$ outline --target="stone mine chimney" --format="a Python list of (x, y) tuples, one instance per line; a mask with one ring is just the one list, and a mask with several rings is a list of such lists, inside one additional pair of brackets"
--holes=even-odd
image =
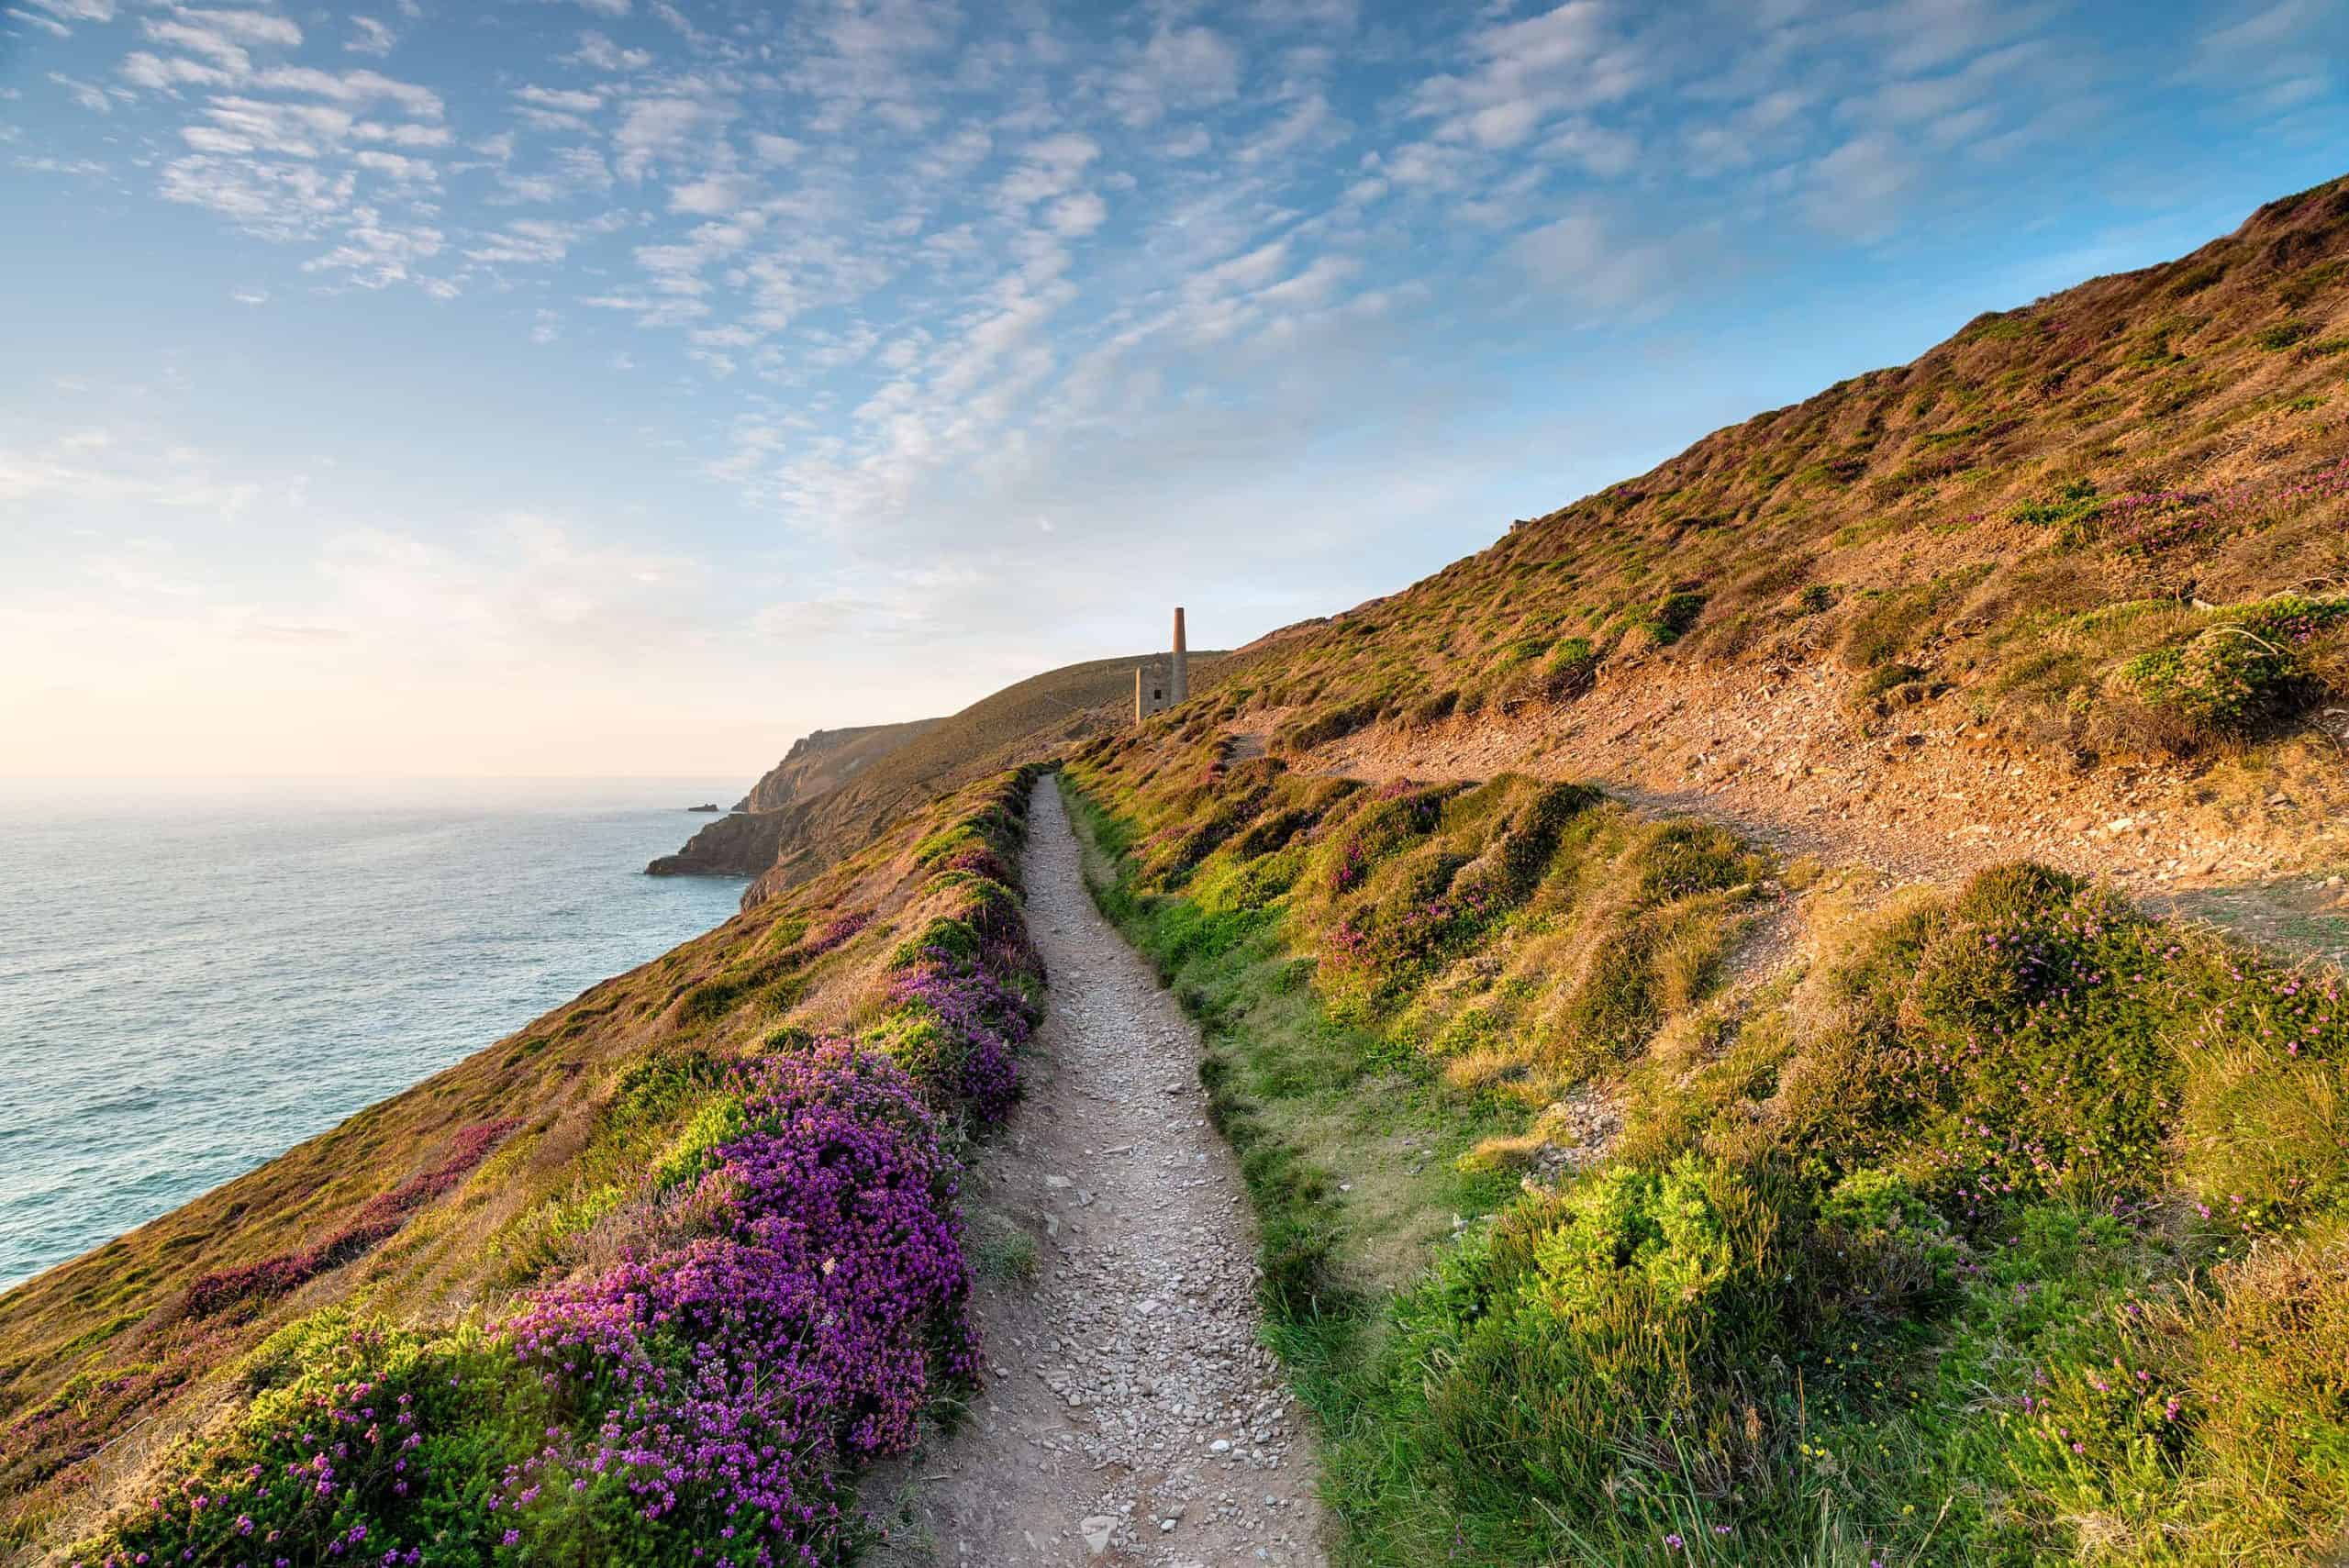
[(1184, 608), (1176, 606), (1174, 615), (1170, 699), (1176, 705), (1187, 699), (1187, 655)]

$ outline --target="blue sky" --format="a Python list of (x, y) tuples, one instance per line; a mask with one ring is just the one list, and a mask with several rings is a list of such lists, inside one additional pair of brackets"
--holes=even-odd
[(0, 0), (0, 288), (10, 302), (0, 445), (0, 773), (755, 773), (804, 728), (943, 712), (1043, 666), (1151, 646), (1184, 601), (1197, 645), (1222, 645), (1403, 585), (1531, 516), (1650, 465), (1713, 428), (1924, 349), (1976, 313), (2192, 248), (2268, 198), (2343, 172), (2346, 12), (2316, 0), (2230, 7), (2011, 3), (1384, 6), (1366, 0), (1131, 5), (367, 0), (354, 6)]

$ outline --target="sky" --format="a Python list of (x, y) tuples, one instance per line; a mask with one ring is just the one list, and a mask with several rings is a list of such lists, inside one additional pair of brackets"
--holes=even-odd
[(1219, 647), (1395, 589), (1733, 420), (1921, 351), (1976, 314), (2182, 252), (2349, 164), (2349, 6), (2310, 0), (2221, 6), (2013, 0), (1523, 6), (1311, 0), (1053, 5), (1036, 0), (362, 0), (357, 5), (0, 0), (0, 776), (701, 774), (750, 780), (806, 729), (944, 713), (1044, 667), (1159, 647), (1172, 604), (1187, 606), (1193, 647)]

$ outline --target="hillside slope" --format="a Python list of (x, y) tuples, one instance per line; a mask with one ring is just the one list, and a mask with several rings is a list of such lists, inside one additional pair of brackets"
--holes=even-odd
[(1484, 777), (1505, 768), (1611, 779), (1686, 799), (1722, 798), (1755, 819), (1798, 829), (1840, 822), (1891, 846), (1965, 829), (2132, 871), (2145, 884), (2240, 882), (2341, 856), (2339, 739), (2349, 732), (2349, 647), (2336, 634), (2349, 567), (2349, 187), (2338, 183), (2264, 206), (2236, 231), (2172, 263), (2090, 282), (2023, 308), (1984, 316), (1908, 366), (1872, 373), (1712, 435), (1646, 474), (1511, 528), (1497, 544), (1405, 590), (1231, 660), (1219, 676), (1239, 729), (1333, 772)]
[(1324, 1424), (1325, 1488), (1353, 1563), (2336, 1563), (2349, 1547), (2348, 983), (2305, 954), (2349, 949), (2339, 914), (2310, 912), (2277, 952), (2177, 919), (2209, 884), (2266, 897), (2278, 873), (2349, 870), (2340, 738), (2349, 702), (2349, 184), (2269, 205), (2194, 256), (1979, 319), (1925, 356), (1714, 435), (1652, 473), (1538, 519), (1420, 584), (1238, 654), (1183, 708), (1078, 749), (1065, 777), (1096, 851), (1099, 898), (1206, 1027), (1214, 1107), (1252, 1184), (1275, 1340)]
[(2111, 892), (2027, 862), (1989, 868), (1955, 890), (1898, 885), (1855, 866), (1787, 864), (1714, 823), (1653, 817), (1575, 784), (1367, 784), (1231, 758), (1230, 739), (1198, 717), (1091, 743), (1069, 773), (1101, 860), (1100, 897), (1207, 1028), (1213, 1106), (1254, 1188), (1274, 1336), (1324, 1425), (1325, 1489), (1356, 1563), (1865, 1564), (2334, 1562), (2348, 1536), (2349, 1145), (2340, 1091), (2349, 1041), (2342, 974), (2279, 967), (2203, 933), (2150, 919)]
[[(917, 811), (816, 879), (622, 976), (204, 1197), (0, 1296), (0, 1554), (48, 1561), (105, 1527), (88, 1560), (239, 1562), (255, 1528), (293, 1561), (328, 1562), (364, 1539), (370, 1562), (396, 1549), (447, 1562), (679, 1561), (746, 1529), (744, 1562), (837, 1547), (841, 1479), (863, 1458), (910, 1444), (923, 1403), (971, 1374), (951, 1155), (1008, 1106), (1039, 983), (1011, 886), (1030, 774), (1013, 771)], [(679, 1435), (716, 1420), (753, 1451), (691, 1446)], [(513, 1477), (543, 1468), (566, 1473), (540, 1507)], [(352, 1417), (369, 1387), (396, 1427)], [(691, 1394), (611, 1403), (627, 1384)], [(298, 1486), (271, 1485), (287, 1464), (316, 1473)]]

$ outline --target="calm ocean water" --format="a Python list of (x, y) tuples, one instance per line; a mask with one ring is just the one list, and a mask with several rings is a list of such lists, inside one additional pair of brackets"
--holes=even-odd
[(452, 784), (372, 806), (340, 802), (315, 790), (217, 791), (190, 805), (161, 786), (145, 804), (0, 798), (0, 1289), (153, 1218), (470, 1053), (604, 978), (651, 959), (733, 914), (743, 884), (735, 879), (647, 878), (640, 868), (707, 819), (678, 809), (696, 801), (734, 799), (740, 782), (563, 782), (547, 788), (477, 787), (468, 806)]

